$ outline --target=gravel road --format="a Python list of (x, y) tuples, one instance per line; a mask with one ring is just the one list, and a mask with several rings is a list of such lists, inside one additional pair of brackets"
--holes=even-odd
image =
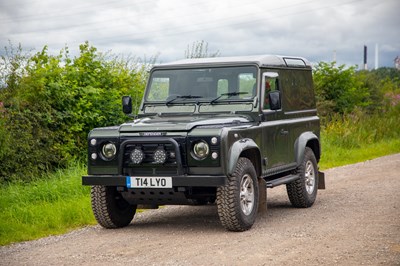
[(227, 232), (220, 226), (215, 205), (201, 206), (171, 206), (138, 214), (127, 228), (112, 230), (103, 229), (98, 226), (87, 227), (65, 235), (49, 237), (38, 240), (0, 247), (0, 265), (246, 265), (400, 265), (400, 153), (357, 164), (326, 170), (326, 190), (320, 190), (316, 202), (313, 207), (306, 209), (296, 209), (291, 207), (284, 186), (268, 190), (268, 211), (259, 217), (251, 230), (241, 233)]

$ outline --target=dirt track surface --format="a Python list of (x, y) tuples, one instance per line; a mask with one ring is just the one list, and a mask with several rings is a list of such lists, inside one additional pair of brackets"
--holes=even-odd
[(332, 169), (325, 171), (327, 190), (319, 190), (317, 200), (313, 207), (306, 209), (296, 209), (291, 207), (284, 186), (268, 190), (268, 211), (259, 217), (251, 230), (241, 233), (227, 232), (220, 226), (215, 205), (201, 206), (171, 206), (156, 210), (151, 210), (136, 215), (131, 225), (124, 229), (108, 230), (96, 226), (84, 228), (65, 235), (45, 238), (34, 241), (0, 247), (0, 265), (245, 265), (400, 265), (400, 153), (353, 165)]

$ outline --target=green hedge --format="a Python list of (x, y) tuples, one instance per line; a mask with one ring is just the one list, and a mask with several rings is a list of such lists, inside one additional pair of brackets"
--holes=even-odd
[(2, 57), (6, 75), (2, 75), (0, 104), (0, 179), (0, 183), (17, 180), (29, 180), (43, 172), (64, 166), (73, 159), (83, 160), (86, 155), (86, 141), (88, 132), (93, 128), (112, 125), (121, 123), (127, 119), (121, 111), (121, 99), (123, 95), (130, 95), (137, 99), (135, 102), (140, 102), (147, 77), (146, 64), (140, 64), (134, 59), (125, 59), (115, 56), (98, 53), (95, 48), (86, 43), (80, 46), (80, 54), (73, 59), (69, 58), (69, 53), (67, 48), (61, 51), (58, 56), (49, 55), (46, 48), (32, 56), (22, 56), (22, 50), (13, 51), (6, 56)]

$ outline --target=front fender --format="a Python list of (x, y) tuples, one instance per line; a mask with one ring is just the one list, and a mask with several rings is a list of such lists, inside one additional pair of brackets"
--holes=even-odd
[(300, 165), (303, 161), (305, 148), (310, 141), (311, 141), (312, 144), (310, 148), (312, 148), (317, 158), (319, 157), (320, 147), (319, 139), (317, 135), (312, 132), (303, 132), (295, 142), (295, 148), (294, 146), (295, 152), (295, 156), (297, 165)]
[(227, 172), (229, 176), (232, 176), (234, 172), (239, 158), (242, 153), (247, 150), (251, 149), (255, 149), (259, 150), (258, 146), (253, 140), (248, 138), (244, 138), (237, 141), (233, 143), (233, 144), (229, 150), (228, 155), (229, 160), (228, 163), (228, 167)]

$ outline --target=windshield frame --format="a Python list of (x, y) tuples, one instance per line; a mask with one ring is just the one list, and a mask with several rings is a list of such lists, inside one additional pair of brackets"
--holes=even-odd
[[(210, 73), (210, 77), (204, 77), (205, 82), (210, 81), (214, 83), (212, 87), (206, 87), (210, 92), (214, 94), (199, 98), (195, 97), (191, 98), (186, 96), (191, 95), (198, 96), (199, 91), (192, 87), (183, 89), (183, 92), (186, 97), (169, 103), (168, 105), (173, 105), (177, 104), (181, 105), (190, 104), (228, 104), (233, 102), (237, 103), (246, 102), (253, 102), (254, 98), (257, 97), (259, 84), (259, 67), (255, 64), (248, 64), (228, 65), (200, 65), (178, 66), (173, 66), (169, 65), (168, 67), (156, 66), (151, 70), (143, 99), (143, 104), (145, 105), (152, 104), (150, 105), (160, 104), (165, 105), (171, 96), (179, 95), (181, 94), (171, 94), (169, 86), (165, 99), (149, 99), (149, 96), (152, 91), (152, 85), (156, 74), (159, 74), (158, 78), (162, 79), (170, 75), (170, 79), (174, 73), (178, 73), (182, 76), (176, 75), (176, 79), (185, 77), (181, 75), (206, 72)], [(254, 82), (252, 90), (247, 97), (240, 98), (238, 97), (223, 97), (214, 102), (211, 102), (218, 96), (236, 91), (241, 92), (240, 75), (247, 74), (253, 75), (248, 82)], [(224, 72), (229, 73), (225, 75), (231, 79), (226, 81), (228, 84), (224, 91), (219, 92), (220, 88), (216, 85), (223, 76)], [(197, 77), (197, 81), (188, 80), (192, 82), (191, 85), (201, 85), (200, 77)], [(175, 80), (175, 85), (181, 85), (179, 81)], [(211, 76), (217, 79), (216, 81), (211, 79)], [(237, 83), (235, 86), (231, 87), (233, 83)], [(247, 84), (247, 90), (249, 90), (249, 85)], [(243, 93), (238, 93), (240, 97)], [(162, 75), (163, 73), (167, 75)], [(174, 85), (168, 84), (170, 86)]]

